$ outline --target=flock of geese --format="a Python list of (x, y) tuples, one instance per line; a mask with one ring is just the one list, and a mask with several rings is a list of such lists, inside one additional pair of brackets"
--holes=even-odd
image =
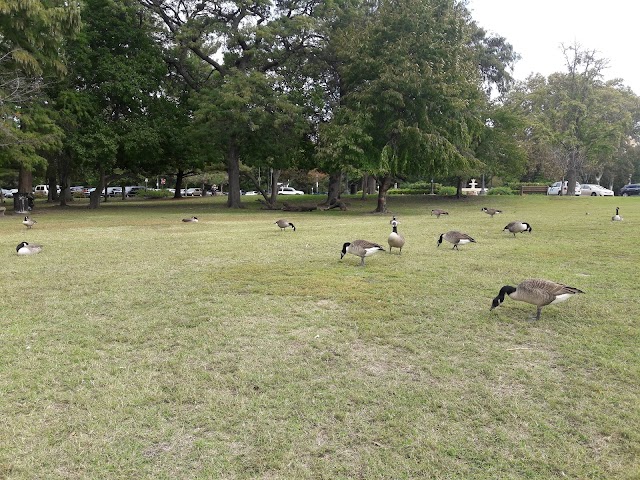
[[(515, 286), (506, 285), (501, 288), (498, 294), (493, 300), (490, 311), (503, 303), (506, 296), (514, 300), (528, 303), (537, 306), (535, 319), (539, 321), (542, 308), (547, 305), (563, 302), (576, 294), (585, 293), (580, 289), (545, 279), (527, 279)], [(344, 243), (341, 252), (341, 260), (347, 253), (361, 258), (360, 266), (365, 266), (365, 258), (385, 250), (381, 245), (367, 240), (358, 239)], [(437, 244), (438, 248), (445, 240), (453, 245), (452, 249), (459, 250), (458, 246), (476, 242), (472, 237), (462, 232), (453, 230), (440, 234)], [(394, 248), (398, 249), (400, 255), (406, 239), (398, 231), (399, 220), (394, 216), (390, 222), (392, 230), (388, 237), (389, 253)], [(43, 249), (42, 245), (32, 244), (24, 241), (16, 246), (17, 256), (39, 254)], [(517, 233), (532, 232), (532, 228), (529, 223), (521, 221), (512, 221), (505, 226), (503, 231), (513, 233), (514, 237)], [(296, 229), (294, 224), (283, 217), (274, 223), (283, 231), (290, 227), (295, 233)], [(37, 222), (29, 216), (25, 216), (22, 223), (30, 230)], [(497, 214), (502, 214), (501, 210), (483, 207), (481, 211), (493, 217)], [(450, 215), (447, 211), (440, 209), (433, 209), (430, 213), (438, 218), (442, 215)], [(197, 223), (198, 219), (195, 215), (181, 220), (186, 223)], [(616, 214), (612, 217), (612, 221), (623, 221), (619, 213), (619, 207), (616, 207)]]

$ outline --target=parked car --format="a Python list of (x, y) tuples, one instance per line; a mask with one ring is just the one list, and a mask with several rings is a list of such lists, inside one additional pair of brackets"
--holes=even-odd
[(188, 188), (186, 191), (186, 196), (202, 196), (202, 189), (200, 188)]
[[(41, 185), (36, 185), (33, 189), (33, 193), (37, 195), (42, 195), (47, 196), (49, 191), (49, 186), (44, 184), (39, 184)], [(57, 185), (57, 193), (60, 193), (60, 187), (61, 186)]]
[(91, 192), (95, 191), (96, 189), (96, 187), (84, 187), (83, 192), (85, 197), (90, 197)]
[(125, 189), (125, 195), (128, 197), (134, 197), (140, 191), (144, 191), (146, 187), (142, 186), (126, 186)]
[(639, 195), (640, 195), (640, 184), (627, 184), (620, 189), (620, 195), (624, 196)]
[[(562, 191), (562, 195), (567, 195), (567, 181), (563, 182), (556, 182), (551, 185), (547, 190), (547, 195), (560, 195), (560, 190), (561, 184), (563, 184)], [(576, 181), (575, 186), (574, 194), (578, 196), (582, 194), (581, 193), (580, 184)]]
[(278, 194), (285, 195), (304, 195), (304, 192), (294, 189), (296, 188), (285, 186), (279, 187)]
[(1, 190), (4, 197), (5, 198), (13, 198), (13, 193), (10, 189), (6, 189), (2, 188)]
[(258, 192), (251, 190), (253, 191), (248, 191), (244, 193), (244, 195), (253, 196), (258, 195)]
[(70, 189), (68, 190), (72, 193), (70, 194), (78, 193), (78, 192), (83, 194), (85, 186), (72, 186), (68, 188)]
[(582, 196), (614, 196), (614, 192), (611, 190), (596, 184), (582, 184), (580, 187)]
[(107, 187), (107, 195), (111, 197), (121, 196), (122, 194), (122, 187)]

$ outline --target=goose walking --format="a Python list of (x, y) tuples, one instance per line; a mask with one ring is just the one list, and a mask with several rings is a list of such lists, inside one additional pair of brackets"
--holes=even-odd
[(296, 228), (293, 223), (292, 223), (285, 219), (280, 219), (275, 222), (275, 224), (282, 229), (280, 230), (284, 232), (287, 227), (291, 227), (295, 233), (296, 229)]
[(432, 217), (434, 214), (438, 219), (440, 216), (441, 215), (449, 215), (449, 212), (444, 210), (438, 209), (432, 209), (431, 212)]
[(373, 255), (381, 251), (385, 251), (384, 248), (377, 244), (366, 240), (356, 240), (344, 243), (341, 253), (341, 259), (347, 254), (352, 254), (361, 258), (361, 266), (365, 266), (365, 257)]
[(503, 286), (500, 290), (498, 296), (494, 297), (490, 311), (497, 307), (505, 300), (505, 296), (509, 296), (512, 300), (521, 301), (537, 306), (536, 320), (540, 320), (541, 310), (543, 306), (563, 302), (575, 295), (584, 292), (576, 288), (559, 283), (543, 279), (528, 279), (521, 282), (515, 287), (508, 285)]
[(624, 218), (619, 215), (619, 207), (616, 207), (616, 214), (612, 217), (612, 221), (622, 221), (623, 219)]
[(480, 210), (483, 212), (489, 214), (493, 219), (493, 215), (502, 213), (502, 211), (497, 209), (484, 207)]
[(23, 221), (21, 222), (29, 229), (30, 229), (34, 226), (33, 225), (37, 223), (37, 222), (28, 216), (25, 216)]
[(504, 227), (503, 231), (507, 231), (513, 234), (515, 238), (516, 233), (521, 233), (527, 231), (532, 233), (532, 229), (529, 223), (517, 221), (513, 221), (508, 224)]
[(22, 242), (17, 245), (16, 249), (17, 255), (30, 255), (40, 253), (42, 250), (42, 246), (35, 244), (30, 244), (27, 242)]
[(400, 255), (405, 242), (405, 240), (402, 235), (398, 233), (397, 228), (397, 222), (393, 221), (392, 224), (392, 231), (388, 237), (389, 251), (391, 253), (392, 248), (399, 248)]
[(457, 245), (463, 245), (469, 243), (476, 243), (476, 241), (471, 237), (468, 234), (457, 231), (450, 231), (440, 235), (437, 245), (439, 247), (443, 240), (453, 244), (453, 249), (459, 250)]
[(198, 222), (198, 218), (195, 216), (188, 218), (184, 218), (183, 217), (182, 222), (191, 223), (196, 223)]

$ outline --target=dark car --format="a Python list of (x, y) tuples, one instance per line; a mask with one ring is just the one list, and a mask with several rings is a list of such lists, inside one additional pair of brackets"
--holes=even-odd
[(626, 185), (620, 189), (620, 196), (640, 195), (640, 184), (629, 184), (627, 185)]

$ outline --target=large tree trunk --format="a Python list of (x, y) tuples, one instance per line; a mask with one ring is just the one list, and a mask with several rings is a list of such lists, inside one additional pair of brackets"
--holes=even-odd
[(271, 182), (271, 195), (269, 201), (271, 208), (275, 208), (277, 203), (278, 187), (278, 183), (281, 172), (280, 168), (272, 171)]
[(177, 199), (182, 198), (181, 190), (182, 190), (183, 181), (185, 174), (183, 170), (181, 169), (180, 168), (176, 174), (175, 190), (174, 197), (172, 198)]
[(462, 194), (462, 189), (464, 186), (463, 179), (460, 175), (460, 177), (457, 177), (457, 183), (456, 198), (459, 199), (461, 198)]
[(90, 193), (90, 197), (89, 208), (92, 209), (97, 209), (100, 205), (100, 200), (104, 189), (105, 181), (105, 177), (104, 168), (100, 168), (98, 179), (98, 184), (94, 190)]
[(25, 167), (24, 165), (20, 165), (19, 171), (18, 184), (18, 193), (31, 194), (33, 189), (33, 172)]
[(387, 213), (387, 193), (390, 188), (392, 184), (392, 177), (387, 175), (379, 178), (380, 187), (379, 187), (376, 212), (379, 213)]
[(341, 189), (341, 185), (342, 171), (332, 172), (329, 174), (328, 195), (325, 204), (332, 205), (337, 202), (340, 197)]
[(240, 181), (239, 152), (238, 146), (232, 138), (227, 154), (227, 169), (229, 185), (229, 188), (227, 200), (227, 207), (232, 208), (241, 208)]

